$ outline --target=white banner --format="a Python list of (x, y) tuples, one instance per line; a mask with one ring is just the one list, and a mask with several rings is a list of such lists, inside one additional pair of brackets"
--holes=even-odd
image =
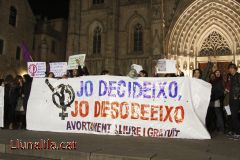
[(28, 74), (32, 77), (45, 77), (46, 67), (46, 62), (29, 62), (27, 63), (28, 65)]
[(70, 70), (74, 69), (78, 69), (78, 67), (79, 65), (84, 66), (84, 65), (86, 54), (77, 54), (79, 55), (75, 55), (69, 56), (68, 65), (68, 69)]
[(61, 77), (66, 74), (67, 74), (67, 62), (56, 62), (54, 63), (49, 63), (50, 67), (50, 72), (53, 72), (56, 78), (57, 77)]
[(111, 135), (154, 137), (200, 139), (210, 139), (210, 136), (205, 127), (205, 119), (208, 106), (210, 99), (211, 85), (203, 81), (186, 77), (162, 78), (144, 78), (132, 79), (128, 77), (106, 76), (84, 76), (80, 78), (61, 79), (59, 80), (42, 78), (33, 80), (31, 95), (28, 102), (27, 119), (27, 129), (31, 130), (44, 131), (66, 132)]
[(157, 72), (158, 73), (162, 74), (169, 73), (176, 73), (176, 60), (161, 59), (159, 60), (158, 60), (156, 68)]
[(4, 127), (4, 87), (0, 86), (0, 127)]

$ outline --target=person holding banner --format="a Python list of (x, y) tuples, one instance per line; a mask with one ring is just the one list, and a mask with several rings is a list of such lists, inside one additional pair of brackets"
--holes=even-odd
[(193, 77), (199, 79), (201, 79), (208, 82), (210, 77), (211, 71), (212, 73), (213, 64), (210, 60), (207, 65), (204, 69), (203, 72), (200, 68), (199, 70), (198, 68), (193, 70)]
[(86, 66), (83, 66), (83, 68), (80, 64), (78, 67), (79, 75), (81, 76), (85, 76), (89, 75), (89, 72)]
[(86, 66), (86, 65), (81, 66), (80, 61), (79, 59), (76, 59), (78, 65), (78, 69), (76, 70), (75, 68), (73, 71), (73, 77), (76, 77), (89, 75), (89, 72)]
[(240, 106), (240, 73), (237, 72), (237, 68), (236, 64), (231, 63), (228, 67), (230, 75), (230, 83), (229, 100), (231, 113), (232, 121), (233, 132), (236, 133), (233, 135), (233, 139), (234, 138), (240, 139), (240, 122), (238, 112), (239, 114)]

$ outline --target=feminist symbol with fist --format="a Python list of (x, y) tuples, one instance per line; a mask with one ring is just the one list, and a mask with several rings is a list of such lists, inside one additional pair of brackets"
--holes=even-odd
[(63, 112), (59, 113), (59, 117), (61, 117), (61, 120), (65, 120), (65, 117), (68, 117), (68, 113), (66, 113), (67, 107), (71, 107), (71, 105), (74, 101), (75, 97), (75, 94), (73, 89), (70, 85), (66, 85), (62, 84), (59, 85), (55, 88), (51, 85), (48, 79), (46, 79), (45, 82), (53, 93), (52, 96), (52, 100), (55, 105), (59, 108), (63, 110), (61, 111)]

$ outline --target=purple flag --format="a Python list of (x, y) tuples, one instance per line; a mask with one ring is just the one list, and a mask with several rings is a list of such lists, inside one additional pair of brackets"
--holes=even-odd
[(25, 62), (32, 62), (33, 60), (31, 56), (28, 48), (24, 42), (23, 41), (21, 45), (22, 55)]

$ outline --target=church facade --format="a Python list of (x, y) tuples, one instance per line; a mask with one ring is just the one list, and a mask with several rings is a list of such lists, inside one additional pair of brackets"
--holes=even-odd
[(21, 45), (23, 41), (28, 46), (30, 50), (33, 43), (33, 38), (35, 22), (35, 18), (32, 11), (30, 6), (27, 0), (5, 0), (0, 2), (0, 58), (0, 79), (4, 78), (8, 74), (16, 75), (17, 74), (21, 74), (21, 75), (26, 73), (26, 64), (22, 57), (21, 49)]
[(80, 0), (70, 0), (69, 11), (67, 47), (67, 53), (66, 58), (71, 54), (87, 53), (86, 64), (92, 74), (99, 74), (103, 69), (107, 69), (112, 73), (126, 75), (130, 68), (131, 64), (139, 64), (151, 74), (158, 59), (163, 58), (173, 59), (177, 60), (177, 65), (185, 74), (190, 75), (193, 69), (198, 68), (202, 68), (208, 62), (209, 58), (216, 63), (219, 69), (224, 70), (229, 62), (234, 62), (240, 67), (240, 0)]

